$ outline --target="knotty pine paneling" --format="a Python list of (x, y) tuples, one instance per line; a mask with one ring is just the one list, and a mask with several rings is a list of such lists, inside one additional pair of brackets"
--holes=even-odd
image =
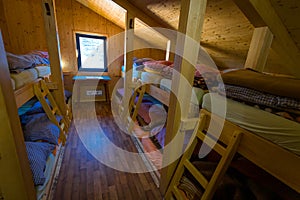
[(5, 47), (7, 51), (19, 54), (26, 53), (32, 50), (37, 49), (46, 50), (46, 43), (44, 26), (43, 22), (41, 6), (41, 2), (37, 0), (26, 0), (22, 1), (10, 0), (1, 0), (1, 19), (4, 23), (0, 24), (4, 35)]

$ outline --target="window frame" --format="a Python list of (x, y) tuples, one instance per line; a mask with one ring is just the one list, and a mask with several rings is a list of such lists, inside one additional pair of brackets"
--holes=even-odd
[[(107, 36), (105, 35), (101, 35), (90, 33), (75, 32), (75, 36), (76, 52), (77, 59), (78, 71), (95, 72), (108, 72), (107, 59)], [(103, 45), (104, 55), (104, 67), (103, 69), (99, 68), (82, 68), (81, 55), (79, 38), (81, 37), (99, 39), (100, 39), (104, 41)]]

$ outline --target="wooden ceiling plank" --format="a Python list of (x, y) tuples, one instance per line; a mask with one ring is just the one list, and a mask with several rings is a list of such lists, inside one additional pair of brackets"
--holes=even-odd
[[(272, 47), (286, 64), (284, 66), (288, 72), (294, 75), (295, 77), (300, 78), (300, 68), (298, 63), (298, 59), (300, 55), (300, 51), (294, 42), (289, 34), (285, 26), (276, 12), (269, 0), (263, 0), (265, 1), (257, 0), (233, 0), (238, 6), (245, 14), (253, 25), (257, 25), (255, 21), (260, 17), (270, 29), (274, 36), (274, 40), (272, 46)], [(253, 13), (249, 14), (250, 11), (253, 11)]]
[(151, 27), (161, 27), (171, 29), (173, 29), (173, 27), (167, 24), (155, 21), (155, 20), (143, 12), (135, 6), (128, 1), (126, 0), (112, 0), (120, 6), (127, 10), (129, 12), (133, 14), (133, 15), (141, 20)]
[(75, 0), (85, 6), (114, 23), (123, 29), (125, 29), (125, 13), (126, 11), (122, 8), (116, 5), (115, 4), (115, 3), (103, 0), (98, 0), (100, 1), (95, 0), (91, 1), (92, 0)]
[(273, 39), (273, 35), (271, 31), (270, 31), (268, 27), (258, 27), (260, 28), (255, 28), (253, 35), (245, 64), (244, 68), (251, 68), (261, 72), (263, 71), (266, 64), (269, 53), (272, 43)]

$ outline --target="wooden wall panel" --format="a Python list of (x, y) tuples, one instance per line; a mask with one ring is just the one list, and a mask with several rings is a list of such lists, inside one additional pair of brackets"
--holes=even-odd
[(45, 33), (43, 21), (42, 14), (41, 4), (39, 0), (11, 1), (13, 0), (1, 0), (3, 5), (1, 17), (5, 17), (5, 19), (0, 19), (5, 21), (6, 28), (4, 26), (3, 32), (6, 50), (10, 52), (21, 54), (26, 53), (32, 50), (37, 49), (45, 50), (46, 46)]
[[(57, 14), (58, 28), (60, 37), (61, 45), (62, 61), (64, 66), (63, 71), (77, 71), (77, 61), (75, 49), (75, 43), (74, 32), (77, 31), (84, 32), (88, 32), (105, 35), (108, 37), (110, 37), (123, 31), (123, 29), (117, 26), (98, 14), (74, 0), (66, 0), (64, 1), (57, 1)], [(119, 39), (118, 44), (113, 43), (108, 45), (108, 53), (115, 51), (122, 54), (124, 48), (123, 41), (123, 37), (121, 42)], [(119, 61), (113, 65), (109, 66), (109, 75), (114, 76), (120, 75), (120, 68), (122, 64), (121, 61)], [(64, 9), (67, 7), (71, 8), (73, 9)]]
[[(25, 0), (21, 1), (13, 0), (0, 0), (0, 27), (3, 32), (6, 50), (16, 54), (22, 54), (27, 53), (33, 50), (43, 50), (47, 51), (46, 39), (42, 15), (42, 3), (38, 0)], [(98, 14), (74, 0), (66, 0), (60, 1), (56, 0), (56, 13), (60, 46), (63, 71), (68, 72), (77, 73), (77, 63), (75, 47), (74, 31), (92, 32), (95, 33), (103, 34), (110, 37), (124, 31), (123, 29), (117, 26)], [(112, 77), (120, 77), (120, 69), (123, 63), (124, 38), (111, 42), (108, 50), (110, 55), (113, 53), (120, 55), (116, 61), (114, 61), (109, 69), (109, 75)], [(112, 82), (116, 82), (118, 78), (113, 78)]]

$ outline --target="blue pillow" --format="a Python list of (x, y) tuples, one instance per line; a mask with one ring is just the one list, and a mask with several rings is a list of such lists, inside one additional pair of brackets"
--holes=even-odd
[[(45, 141), (52, 144), (58, 144), (58, 140), (60, 132), (60, 129), (48, 119), (46, 113), (37, 113), (39, 114), (32, 115), (28, 115), (27, 118), (27, 123), (23, 126), (23, 130), (25, 141)], [(56, 116), (57, 120), (60, 121), (62, 117)]]
[(47, 159), (51, 152), (54, 150), (55, 146), (48, 143), (38, 142), (25, 142), (26, 148), (27, 153), (30, 166), (32, 173), (34, 184), (35, 185), (43, 185), (46, 179), (44, 172), (46, 165)]

